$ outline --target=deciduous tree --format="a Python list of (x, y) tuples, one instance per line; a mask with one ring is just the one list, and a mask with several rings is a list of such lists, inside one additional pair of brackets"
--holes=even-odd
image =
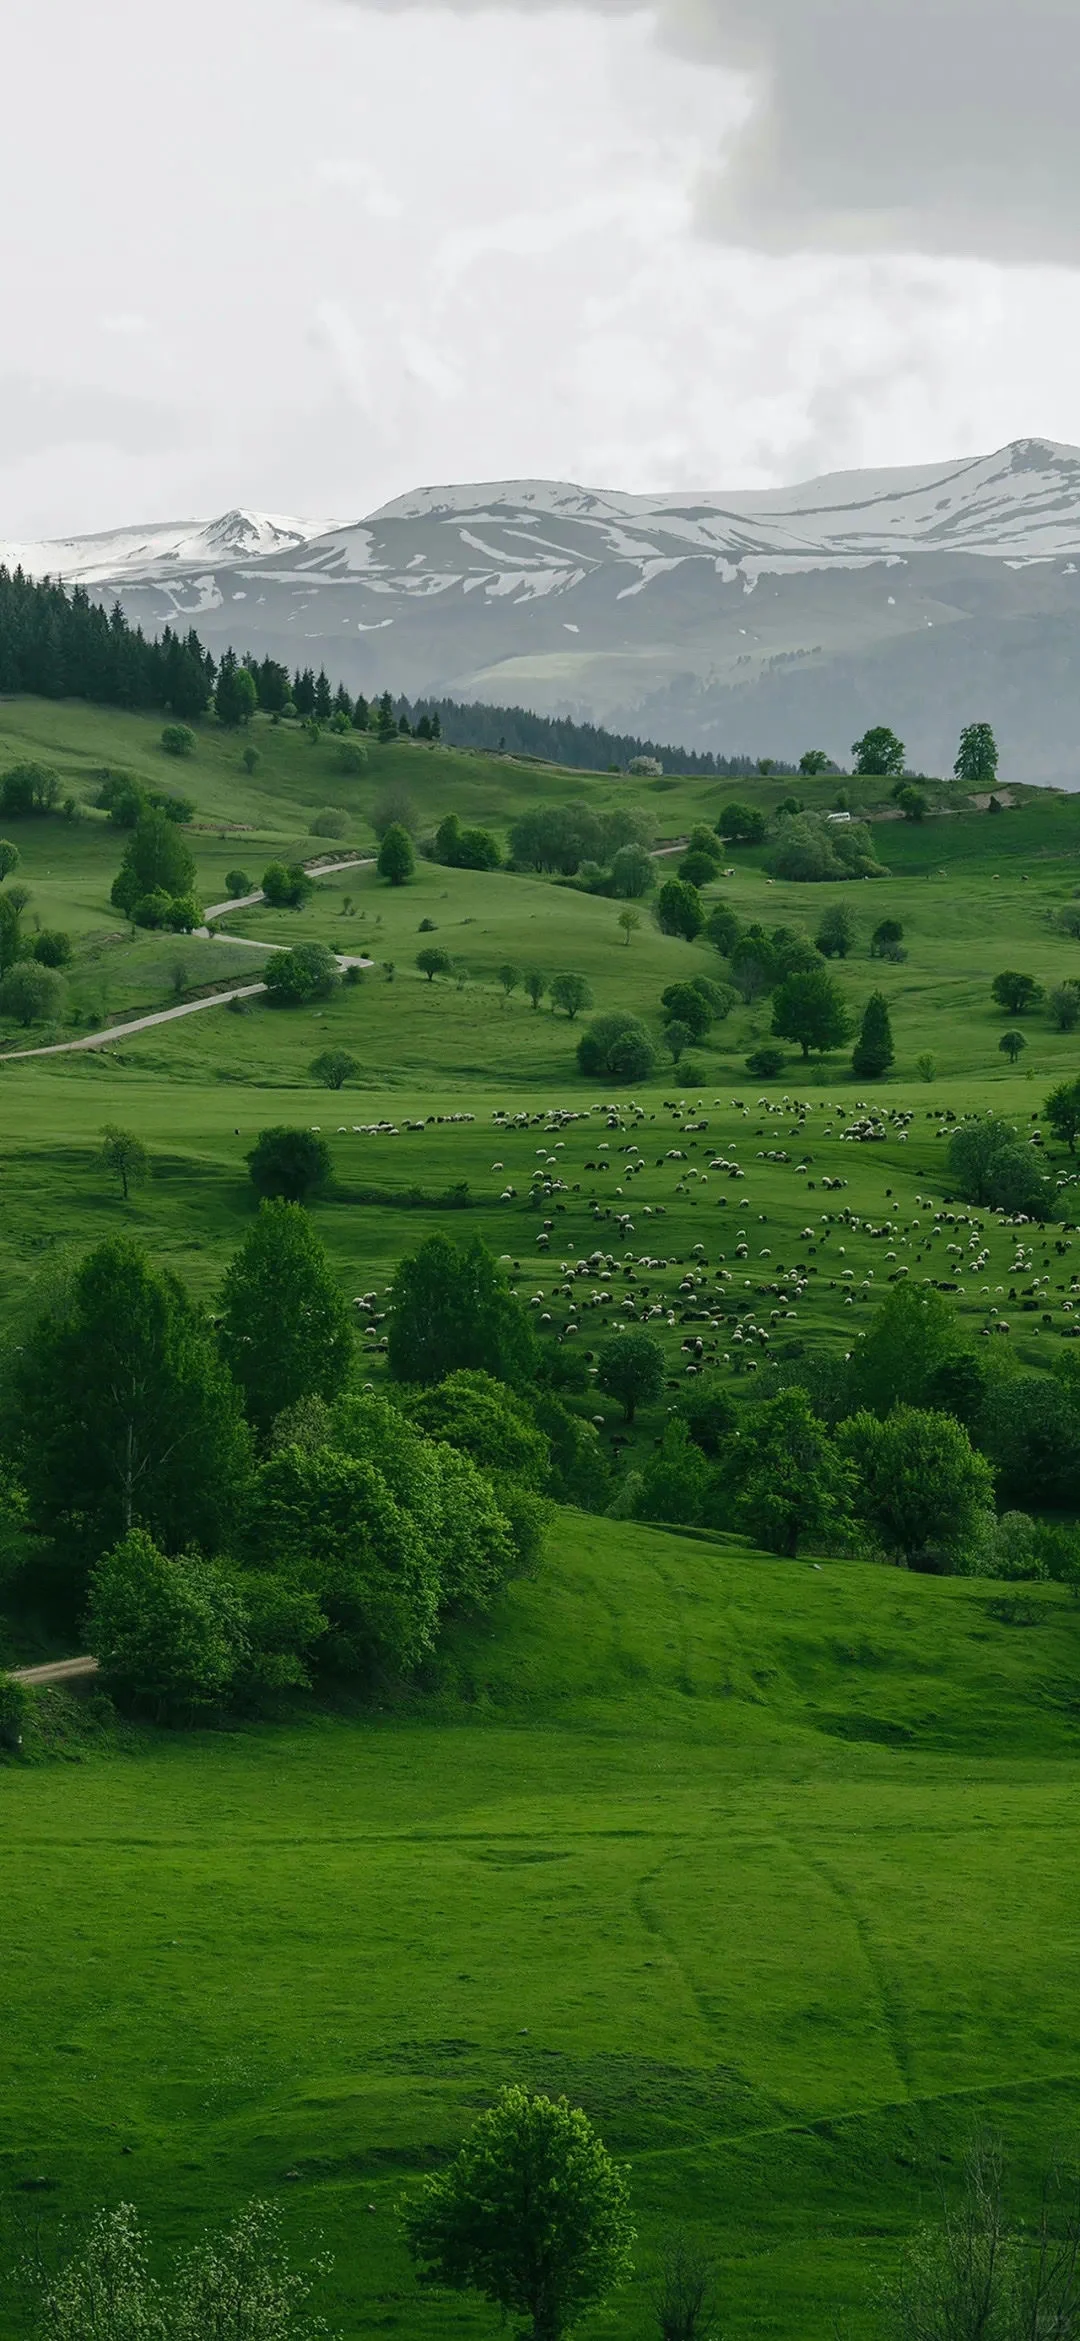
[(263, 1203), (253, 1227), (230, 1264), (223, 1284), (220, 1339), (223, 1354), (243, 1397), (248, 1419), (263, 1437), (279, 1414), (308, 1397), (334, 1398), (346, 1383), (354, 1350), (351, 1314), (323, 1247), (300, 1203), (271, 1199)]
[(491, 2110), (478, 2121), (448, 2169), (431, 2177), (404, 2207), (405, 2238), (423, 2281), (460, 2291), (475, 2290), (507, 2316), (526, 2321), (531, 2341), (560, 2341), (629, 2274), (633, 2229), (626, 2181), (582, 2111), (515, 2086), (502, 2091)]

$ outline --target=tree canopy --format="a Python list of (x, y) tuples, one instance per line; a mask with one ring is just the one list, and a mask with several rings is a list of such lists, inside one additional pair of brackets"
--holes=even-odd
[(626, 2181), (583, 2112), (516, 2086), (503, 2089), (490, 2111), (481, 2117), (446, 2170), (430, 2177), (404, 2208), (406, 2240), (423, 2282), (478, 2292), (507, 2316), (526, 2320), (531, 2341), (559, 2341), (628, 2274), (634, 2233)]
[(254, 1225), (230, 1264), (223, 1285), (219, 1336), (224, 1357), (243, 1396), (248, 1419), (259, 1433), (266, 1434), (276, 1416), (306, 1397), (334, 1398), (345, 1385), (354, 1351), (351, 1313), (320, 1241), (302, 1207), (293, 1201), (264, 1200)]
[(424, 1384), (438, 1383), (459, 1368), (476, 1368), (503, 1382), (517, 1383), (529, 1380), (535, 1361), (535, 1344), (525, 1311), (508, 1286), (490, 1251), (479, 1238), (461, 1246), (439, 1233), (399, 1262), (392, 1289), (388, 1335), (388, 1365), (394, 1380)]

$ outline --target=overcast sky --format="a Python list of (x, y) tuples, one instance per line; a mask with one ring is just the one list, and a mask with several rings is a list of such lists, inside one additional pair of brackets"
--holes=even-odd
[(948, 458), (1033, 433), (1080, 442), (1080, 7), (1075, 0), (657, 0), (654, 7), (377, 0), (187, 0), (182, 14), (130, 0), (35, 0), (6, 19), (0, 188), (0, 540), (250, 507), (350, 518), (417, 484), (539, 475), (631, 489), (771, 485), (830, 468)]

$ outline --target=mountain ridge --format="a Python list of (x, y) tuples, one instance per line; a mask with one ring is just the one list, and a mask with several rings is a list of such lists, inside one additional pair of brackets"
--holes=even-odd
[(113, 595), (148, 633), (193, 624), (217, 656), (227, 643), (300, 666), (324, 664), (353, 688), (515, 705), (722, 754), (745, 751), (792, 758), (813, 743), (842, 763), (867, 722), (892, 722), (922, 769), (949, 769), (962, 723), (984, 717), (998, 729), (1012, 776), (1080, 786), (1076, 673), (1080, 673), (1080, 447), (1029, 437), (986, 455), (926, 465), (827, 474), (783, 488), (628, 495), (563, 482), (519, 480), (415, 488), (354, 523), (325, 523), (244, 512), (38, 548), (40, 558), (103, 599)]

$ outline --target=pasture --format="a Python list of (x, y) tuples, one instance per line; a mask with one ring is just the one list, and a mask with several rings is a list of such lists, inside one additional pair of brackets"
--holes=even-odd
[(484, 1635), (458, 1634), (429, 1682), (397, 1711), (320, 1715), (224, 1734), (131, 1736), (122, 1751), (0, 1778), (5, 1836), (6, 2137), (0, 2155), (10, 2209), (50, 2218), (101, 2198), (134, 2200), (162, 2240), (191, 2236), (255, 2190), (282, 2200), (298, 2237), (320, 2232), (337, 2257), (328, 2306), (345, 2335), (478, 2336), (497, 2328), (482, 2307), (418, 2294), (396, 2231), (395, 2204), (408, 2180), (448, 2150), (496, 2085), (517, 2077), (582, 2102), (629, 2165), (641, 2235), (638, 2278), (594, 2327), (624, 2341), (648, 2331), (649, 2268), (665, 2227), (685, 2221), (718, 2253), (729, 2336), (871, 2334), (874, 2290), (910, 2227), (933, 2209), (979, 2119), (1005, 2132), (1023, 2197), (1048, 2141), (1071, 2134), (1077, 2055), (1075, 1769), (1079, 1620), (1067, 1596), (1040, 1588), (1028, 1627), (1002, 1622), (992, 1587), (842, 1565), (819, 1571), (766, 1560), (735, 1544), (564, 1516), (541, 1578), (517, 1589)]
[[(337, 2257), (328, 2311), (344, 2335), (482, 2336), (496, 2320), (477, 2306), (417, 2294), (394, 2225), (401, 2186), (448, 2149), (502, 2080), (523, 2077), (581, 2101), (632, 2168), (640, 2273), (594, 2327), (620, 2341), (648, 2332), (650, 2270), (663, 2230), (685, 2219), (719, 2255), (727, 2340), (872, 2334), (875, 2287), (984, 2119), (1007, 2135), (1025, 2196), (1046, 2146), (1073, 2130), (1078, 2049), (1075, 1806), (1080, 1614), (1062, 1591), (910, 1577), (855, 1564), (782, 1564), (725, 1540), (561, 1513), (543, 1569), (480, 1631), (458, 1630), (425, 1681), (381, 1710), (298, 1708), (288, 1722), (191, 1735), (136, 1730), (69, 1746), (72, 1761), (4, 1767), (6, 2101), (0, 2187), (9, 2224), (130, 2198), (162, 2240), (195, 2234), (257, 2190), (282, 2200), (298, 2236), (321, 2230)], [(992, 976), (1013, 966), (1049, 985), (1080, 975), (1080, 944), (1056, 923), (1080, 886), (1080, 800), (1035, 796), (993, 818), (945, 793), (939, 818), (874, 830), (889, 877), (845, 886), (774, 885), (754, 850), (709, 892), (747, 920), (807, 930), (839, 899), (857, 914), (856, 949), (831, 968), (855, 1017), (874, 988), (888, 996), (897, 1056), (888, 1080), (859, 1085), (847, 1049), (762, 1085), (744, 1059), (770, 1033), (769, 1003), (739, 1004), (680, 1065), (613, 1097), (577, 1072), (577, 1022), (502, 986), (500, 967), (583, 974), (597, 1010), (629, 1009), (659, 1034), (662, 989), (692, 972), (723, 973), (711, 947), (662, 936), (647, 910), (627, 945), (612, 902), (538, 877), (418, 866), (412, 884), (392, 890), (369, 868), (328, 875), (300, 914), (250, 906), (213, 938), (133, 937), (108, 902), (124, 839), (100, 814), (13, 825), (32, 918), (72, 934), (65, 1020), (55, 1032), (3, 1030), (3, 1049), (77, 1036), (259, 974), (260, 947), (313, 939), (375, 960), (364, 980), (307, 1009), (219, 1008), (79, 1054), (0, 1065), (0, 1331), (14, 1335), (36, 1289), (107, 1232), (133, 1233), (211, 1302), (255, 1207), (244, 1157), (267, 1124), (316, 1125), (330, 1141), (336, 1185), (312, 1213), (347, 1293), (378, 1296), (361, 1372), (380, 1383), (385, 1292), (400, 1257), (433, 1229), (488, 1241), (545, 1337), (588, 1351), (617, 1322), (644, 1323), (665, 1342), (669, 1391), (632, 1432), (648, 1448), (689, 1368), (709, 1362), (742, 1393), (767, 1361), (824, 1344), (846, 1350), (897, 1277), (947, 1288), (974, 1339), (1038, 1370), (1080, 1324), (1080, 1253), (1072, 1159), (1046, 1143), (1062, 1222), (1019, 1229), (948, 1199), (948, 1118), (991, 1105), (1035, 1139), (1047, 1089), (1079, 1071), (1077, 1037), (1032, 1011), (1016, 1069), (1002, 1055)], [(371, 852), (378, 794), (404, 785), (425, 830), (450, 810), (499, 831), (532, 802), (650, 805), (662, 846), (738, 793), (774, 805), (791, 784), (650, 784), (396, 744), (345, 777), (334, 745), (259, 722), (251, 774), (236, 741), (206, 725), (190, 763), (160, 754), (160, 719), (30, 702), (0, 703), (0, 765), (37, 755), (87, 800), (105, 768), (189, 792), (202, 898), (225, 898), (225, 871), (318, 852), (310, 821), (327, 804), (348, 812), (347, 846)], [(152, 1154), (152, 1178), (125, 1203), (98, 1161), (104, 1123), (134, 1130)], [(311, 1062), (330, 1045), (348, 1049), (360, 1071), (339, 1094), (314, 1083)], [(904, 961), (870, 960), (871, 929), (887, 916), (904, 924)], [(454, 966), (429, 985), (414, 960), (430, 941)], [(587, 1397), (614, 1451), (620, 1410)], [(799, 785), (808, 803), (829, 804), (836, 780)]]

